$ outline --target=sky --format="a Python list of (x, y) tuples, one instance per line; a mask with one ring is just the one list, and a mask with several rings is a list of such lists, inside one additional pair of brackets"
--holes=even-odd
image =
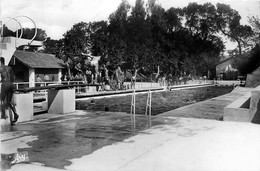
[[(108, 19), (109, 15), (115, 11), (121, 2), (121, 0), (0, 0), (0, 17), (3, 23), (9, 20), (3, 17), (14, 17), (23, 15), (30, 17), (36, 23), (37, 27), (42, 29), (46, 31), (48, 37), (50, 37), (53, 39), (58, 39), (62, 38), (64, 33), (69, 30), (75, 24), (82, 21), (87, 22), (104, 20)], [(203, 4), (207, 2), (211, 2), (213, 4), (219, 3), (224, 3), (230, 5), (234, 9), (238, 11), (242, 18), (241, 24), (247, 24), (248, 16), (257, 15), (260, 17), (260, 0), (191, 0), (156, 0), (166, 10), (171, 7), (180, 8), (187, 6), (191, 2), (196, 2), (199, 4)], [(33, 28), (32, 22), (28, 19), (24, 17), (20, 17), (19, 20), (23, 27), (29, 27)], [(16, 26), (15, 22), (8, 22), (7, 25), (9, 28)], [(127, 0), (133, 6), (136, 0)]]

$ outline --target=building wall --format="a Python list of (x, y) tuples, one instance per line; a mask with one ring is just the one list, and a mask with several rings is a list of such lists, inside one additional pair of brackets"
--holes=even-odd
[(216, 68), (216, 73), (217, 75), (221, 73), (225, 72), (225, 70), (228, 65), (232, 65), (232, 60), (228, 60), (224, 62), (217, 65)]
[(14, 71), (15, 77), (15, 82), (29, 82), (29, 68), (23, 64), (19, 61), (17, 60), (13, 60), (15, 61), (12, 61), (11, 65), (10, 65)]
[[(14, 71), (15, 77), (15, 82), (29, 82), (29, 68), (19, 61), (17, 60), (13, 61), (13, 59), (10, 65)], [(36, 68), (35, 71), (35, 81), (38, 74), (42, 80), (43, 82), (44, 80), (43, 78), (45, 73), (46, 74), (49, 76), (51, 82), (52, 78), (53, 75), (54, 77), (54, 81), (61, 81), (59, 80), (58, 79), (59, 69), (40, 69)]]
[(234, 59), (232, 58), (230, 59), (225, 61), (221, 63), (216, 66), (216, 77), (219, 79), (229, 79), (234, 80), (232, 79), (237, 79), (237, 73), (238, 75), (237, 69), (233, 68), (232, 63), (233, 65), (233, 61)]

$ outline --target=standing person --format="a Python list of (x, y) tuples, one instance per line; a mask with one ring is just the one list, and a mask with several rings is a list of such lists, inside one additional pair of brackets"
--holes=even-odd
[(39, 75), (37, 75), (36, 80), (36, 82), (41, 82), (42, 81)]
[(55, 76), (53, 74), (52, 76), (52, 82), (56, 81), (55, 80)]
[(88, 68), (86, 71), (87, 83), (90, 84), (91, 82), (91, 74), (92, 74), (90, 70)]
[[(1, 105), (2, 103), (1, 110), (1, 119), (6, 119), (7, 117), (5, 111), (8, 107), (10, 107), (14, 114), (14, 119), (12, 120), (10, 120), (12, 125), (18, 120), (19, 116), (16, 111), (15, 106), (11, 103), (14, 91), (14, 83), (13, 85), (14, 80), (14, 76), (12, 68), (4, 65), (4, 59), (5, 58), (1, 57), (1, 64), (0, 68), (1, 80)], [(10, 119), (12, 118), (11, 112), (10, 114), (9, 112)]]
[(50, 80), (49, 76), (45, 74), (44, 75), (44, 80), (45, 82), (49, 82)]
[(134, 88), (135, 90), (135, 85), (137, 77), (137, 73), (139, 69), (135, 69), (134, 72), (134, 74), (132, 74), (131, 83), (131, 88), (133, 89)]
[(36, 82), (39, 82), (37, 83), (36, 84), (36, 87), (40, 87), (41, 85), (40, 81), (41, 83), (42, 81), (39, 75), (37, 75), (36, 80)]
[(136, 75), (134, 73), (131, 78), (131, 89), (135, 88)]
[(50, 79), (48, 75), (44, 74), (44, 83), (45, 81), (44, 86), (47, 86), (48, 84), (49, 81), (50, 83)]

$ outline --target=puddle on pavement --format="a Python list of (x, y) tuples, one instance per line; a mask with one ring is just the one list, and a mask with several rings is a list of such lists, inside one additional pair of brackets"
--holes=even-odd
[[(31, 135), (38, 135), (38, 139), (27, 144), (32, 147), (28, 148), (18, 149), (18, 151), (28, 151), (30, 160), (30, 162), (41, 162), (46, 166), (63, 169), (72, 163), (68, 159), (78, 158), (90, 154), (99, 149), (105, 146), (120, 142), (122, 142), (128, 138), (137, 134), (149, 128), (149, 122), (148, 117), (141, 115), (136, 115), (136, 126), (134, 130), (130, 115), (125, 113), (109, 112), (97, 112), (89, 113), (89, 112), (85, 115), (72, 115), (50, 119), (43, 122), (37, 123), (19, 124), (8, 130), (9, 131), (22, 131), (31, 130)], [(154, 125), (164, 124), (164, 121), (156, 120), (153, 124)], [(73, 120), (76, 116), (80, 119)], [(58, 122), (63, 119), (65, 121)]]
[[(120, 142), (133, 143), (130, 141), (123, 141), (128, 138), (137, 134), (149, 128), (149, 122), (148, 117), (141, 115), (137, 115), (135, 128), (134, 130), (130, 115), (125, 113), (97, 111), (94, 111), (92, 112), (86, 112), (86, 115), (68, 115), (50, 119), (36, 123), (18, 124), (12, 127), (10, 126), (3, 129), (0, 131), (3, 132), (28, 131), (32, 135), (38, 136), (38, 140), (32, 141), (27, 144), (32, 147), (18, 149), (18, 151), (28, 151), (30, 162), (38, 162), (42, 163), (46, 166), (63, 169), (72, 163), (68, 159), (78, 158), (92, 153), (97, 150), (105, 146)], [(156, 126), (159, 127), (166, 124), (175, 125), (175, 127), (182, 126), (178, 123), (178, 119), (173, 119), (158, 117), (152, 119), (152, 126)], [(162, 94), (157, 100), (159, 102), (169, 102), (170, 106), (174, 106), (169, 101), (174, 99), (175, 96), (170, 96), (166, 94)], [(186, 132), (180, 136), (193, 136), (192, 132)], [(120, 107), (122, 104), (117, 103), (115, 107), (110, 106), (110, 109)], [(155, 106), (154, 109), (164, 110), (165, 107)], [(146, 95), (144, 98), (143, 102), (146, 102)], [(102, 104), (100, 108), (104, 108), (104, 104)], [(180, 98), (179, 100), (183, 101), (184, 99)], [(130, 95), (127, 99), (130, 100)], [(105, 100), (108, 104), (108, 99)], [(129, 103), (126, 104), (129, 108)], [(128, 112), (123, 110), (119, 109), (121, 111)], [(145, 110), (145, 107), (141, 108)], [(79, 119), (72, 119), (77, 118)]]

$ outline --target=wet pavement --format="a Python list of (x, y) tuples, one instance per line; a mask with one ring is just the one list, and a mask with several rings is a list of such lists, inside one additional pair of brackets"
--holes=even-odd
[[(12, 127), (8, 126), (2, 127), (1, 132), (1, 154), (9, 154), (20, 152), (27, 151), (29, 156), (29, 163), (23, 163), (10, 166), (6, 161), (2, 159), (1, 166), (3, 170), (35, 170), (42, 171), (62, 169), (71, 170), (163, 170), (231, 170), (235, 168), (256, 170), (260, 170), (256, 161), (260, 161), (260, 149), (258, 143), (260, 139), (260, 126), (255, 124), (245, 123), (221, 122), (221, 121), (202, 119), (195, 119), (191, 117), (202, 115), (208, 116), (212, 119), (217, 119), (222, 113), (224, 107), (250, 90), (241, 88), (229, 94), (167, 112), (161, 115), (154, 116), (152, 119), (152, 126), (150, 129), (148, 117), (141, 115), (136, 115), (136, 126), (135, 130), (129, 114), (122, 112), (106, 112), (102, 111), (90, 112), (79, 110), (74, 113), (64, 115), (54, 114), (44, 114), (35, 116), (33, 121), (20, 123)], [(204, 164), (207, 159), (208, 164)], [(182, 113), (188, 113), (186, 116)], [(244, 160), (248, 161), (244, 164)]]
[(36, 137), (36, 139), (27, 143), (30, 148), (18, 148), (17, 151), (27, 151), (29, 154), (30, 162), (37, 162), (41, 163), (49, 167), (62, 168), (72, 163), (67, 160), (80, 157), (84, 155), (90, 154), (94, 151), (105, 146), (118, 142), (120, 142), (132, 136), (145, 129), (149, 128), (149, 122), (148, 117), (142, 116), (136, 116), (136, 127), (134, 130), (130, 115), (125, 113), (105, 112), (92, 112), (78, 111), (74, 114), (62, 115), (54, 115), (44, 114), (35, 117), (34, 121), (30, 122), (20, 123), (12, 127), (10, 126), (5, 126), (1, 132), (1, 141), (3, 152), (3, 154), (14, 153), (11, 148), (12, 148), (9, 143), (14, 140), (18, 140), (24, 141), (23, 138), (28, 137)]

